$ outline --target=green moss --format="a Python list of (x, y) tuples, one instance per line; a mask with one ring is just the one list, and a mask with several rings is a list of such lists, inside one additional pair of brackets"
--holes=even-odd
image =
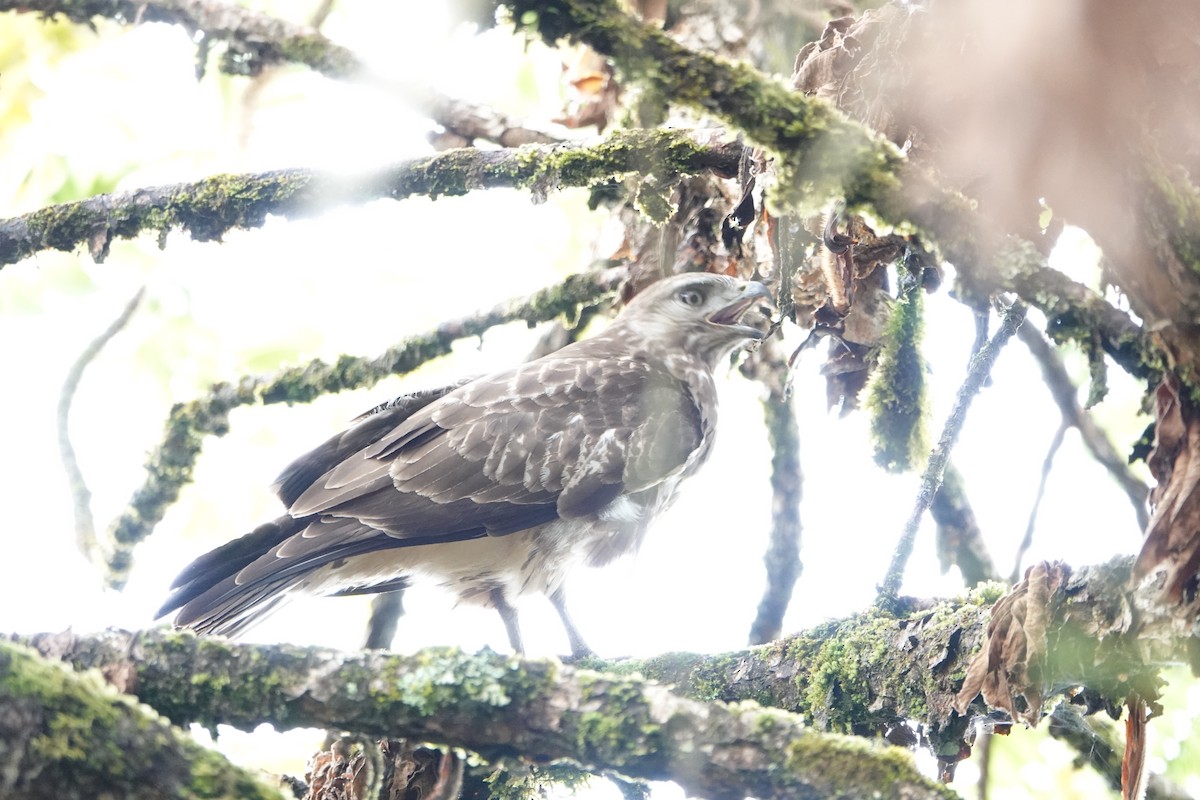
[[(811, 788), (823, 796), (836, 797), (853, 797), (858, 795), (864, 786), (892, 788), (892, 796), (904, 796), (900, 787), (907, 785), (918, 785), (925, 789), (936, 787), (917, 770), (909, 753), (902, 749), (869, 742), (859, 738), (851, 737), (806, 735), (798, 737), (787, 744), (787, 769), (811, 775), (808, 765), (820, 763), (823, 786)], [(946, 798), (958, 798), (957, 794), (947, 787), (940, 787)]]
[(892, 307), (881, 340), (877, 363), (866, 391), (866, 406), (871, 416), (871, 430), (875, 462), (890, 472), (903, 472), (919, 468), (929, 453), (925, 423), (927, 412), (927, 393), (925, 364), (920, 349), (923, 332), (923, 290), (913, 281), (911, 290), (904, 293)]
[(542, 766), (527, 766), (519, 770), (506, 768), (497, 770), (485, 780), (489, 788), (489, 800), (541, 800), (550, 796), (552, 791), (557, 797), (562, 787), (574, 792), (589, 784), (593, 778), (592, 774), (568, 763), (561, 762)]
[(1193, 274), (1200, 275), (1200, 190), (1192, 182), (1185, 169), (1176, 165), (1169, 165), (1160, 159), (1146, 168), (1151, 189), (1150, 196), (1149, 219), (1156, 229), (1162, 232), (1160, 238), (1169, 243), (1172, 253)]
[(642, 693), (643, 687), (637, 683), (614, 682), (605, 675), (581, 672), (576, 674), (576, 680), (581, 692), (580, 707), (586, 709), (579, 714), (574, 729), (575, 749), (585, 760), (618, 765), (625, 763), (663, 758), (663, 729), (652, 718)]
[(42, 246), (68, 252), (74, 249), (79, 243), (88, 241), (96, 230), (104, 230), (103, 220), (80, 201), (45, 208), (34, 212), (26, 218), (31, 237)]
[(184, 734), (171, 729), (151, 709), (118, 692), (95, 671), (76, 673), (60, 662), (46, 662), (30, 649), (0, 640), (0, 707), (27, 710), (21, 713), (27, 724), (41, 724), (42, 730), (31, 735), (21, 768), (33, 773), (41, 786), (54, 786), (66, 796), (133, 796), (150, 784), (160, 788), (164, 797), (256, 800), (255, 798), (279, 798), (280, 794), (213, 753), (201, 748)]
[[(828, 623), (789, 640), (781, 654), (770, 656), (770, 661), (796, 664), (794, 703), (782, 706), (802, 714), (820, 729), (870, 736), (899, 719), (913, 719), (936, 727), (942, 723), (929, 707), (927, 698), (945, 697), (950, 679), (945, 670), (962, 656), (953, 640), (957, 632), (977, 624), (980, 608), (974, 604), (956, 606), (946, 604), (903, 620), (872, 610), (844, 620)], [(933, 661), (940, 650), (947, 663), (931, 669), (911, 670), (895, 658), (896, 647), (924, 647)]]
[(690, 695), (704, 701), (731, 701), (737, 699), (745, 699), (735, 697), (730, 694), (730, 677), (739, 660), (736, 654), (722, 654), (707, 658), (699, 664), (689, 673)]
[(967, 602), (977, 606), (991, 606), (1008, 592), (1009, 584), (999, 581), (988, 581), (979, 584), (970, 591), (967, 596)]
[(361, 64), (351, 51), (334, 44), (320, 33), (283, 37), (279, 42), (279, 57), (285, 60), (306, 65), (330, 77), (337, 78), (350, 77), (361, 69)]

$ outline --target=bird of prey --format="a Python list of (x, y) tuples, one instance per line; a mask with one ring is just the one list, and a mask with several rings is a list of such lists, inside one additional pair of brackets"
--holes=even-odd
[(403, 396), (363, 414), (347, 429), (289, 465), (274, 485), (287, 513), (196, 559), (177, 578), (159, 616), (178, 610), (174, 624), (204, 633), (236, 634), (295, 593), (331, 595), (385, 591), (430, 578), (465, 600), (498, 609), (514, 651), (523, 652), (513, 599), (530, 591), (546, 594), (560, 615), (574, 656), (590, 652), (567, 612), (562, 582), (573, 564), (602, 565), (637, 548), (653, 518), (673, 502), (678, 484), (702, 466), (712, 448), (717, 410), (713, 370), (739, 346), (765, 336), (764, 329), (742, 319), (771, 300), (763, 284), (705, 273), (688, 273), (663, 279), (642, 290), (604, 332), (514, 368), (440, 389)]

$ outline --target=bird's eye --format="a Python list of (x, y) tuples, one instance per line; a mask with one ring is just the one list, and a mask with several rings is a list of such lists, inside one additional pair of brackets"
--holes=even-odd
[(703, 302), (704, 296), (700, 290), (693, 288), (684, 288), (677, 295), (680, 302), (688, 306), (698, 306)]

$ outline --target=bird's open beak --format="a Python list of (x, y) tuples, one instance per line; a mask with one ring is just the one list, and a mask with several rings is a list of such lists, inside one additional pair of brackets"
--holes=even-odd
[[(773, 298), (769, 289), (761, 283), (749, 280), (735, 301), (718, 310), (707, 318), (710, 323), (731, 328), (750, 338), (757, 339), (765, 338), (770, 325), (757, 326), (746, 324), (743, 318), (751, 308), (765, 307), (769, 308), (773, 306)], [(769, 312), (760, 316), (764, 322), (769, 322)]]

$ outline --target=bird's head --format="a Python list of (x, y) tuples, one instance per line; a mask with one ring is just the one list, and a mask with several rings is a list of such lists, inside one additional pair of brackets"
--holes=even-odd
[[(621, 315), (620, 322), (632, 332), (670, 351), (682, 351), (705, 360), (710, 366), (714, 366), (740, 344), (764, 338), (767, 332), (766, 315), (759, 313), (759, 307), (772, 305), (772, 296), (764, 284), (707, 273), (686, 273), (665, 278), (647, 287), (630, 302)], [(751, 313), (757, 325), (746, 319)]]

